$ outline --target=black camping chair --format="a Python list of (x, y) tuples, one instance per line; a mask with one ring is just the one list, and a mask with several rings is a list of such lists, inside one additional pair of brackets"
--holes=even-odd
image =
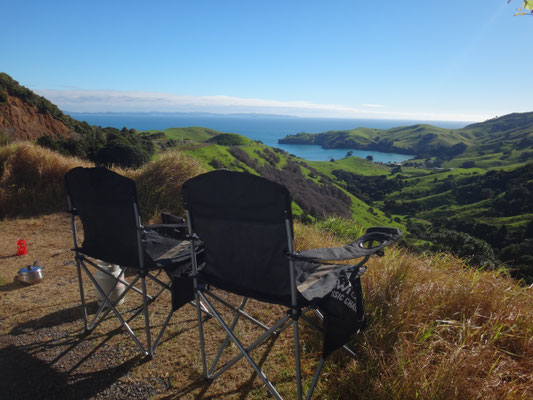
[[(303, 398), (299, 346), (299, 319), (301, 318), (323, 332), (324, 340), (322, 355), (306, 398), (311, 398), (326, 357), (336, 349), (343, 347), (350, 350), (345, 344), (365, 324), (360, 277), (365, 270), (364, 264), (372, 254), (381, 254), (384, 247), (396, 241), (402, 234), (397, 228), (371, 228), (360, 238), (345, 247), (303, 251), (297, 254), (293, 248), (293, 232), (290, 194), (284, 186), (250, 174), (219, 170), (192, 178), (183, 185), (183, 193), (191, 237), (197, 234), (205, 246), (205, 265), (199, 271), (196, 257), (192, 257), (196, 303), (204, 302), (228, 335), (208, 371), (201, 314), (198, 307), (198, 320), (204, 377), (213, 380), (244, 356), (276, 400), (282, 398), (249, 353), (271, 334), (280, 332), (293, 325), (295, 368), (298, 400)], [(233, 331), (240, 316), (251, 319), (242, 311), (247, 297), (288, 307), (289, 311), (281, 320), (268, 329), (254, 342), (246, 347), (238, 340)], [(229, 325), (214, 306), (219, 303), (228, 306), (226, 301), (210, 290), (211, 286), (246, 297), (239, 308), (234, 308), (236, 315)], [(215, 371), (220, 356), (230, 338), (240, 351), (239, 355)], [(326, 265), (325, 260), (342, 260), (363, 258), (357, 265)], [(324, 321), (320, 327), (304, 314), (308, 311), (315, 311)], [(190, 243), (192, 255), (195, 243), (194, 238)]]
[[(189, 243), (185, 238), (185, 227), (183, 219), (177, 223), (146, 226), (142, 225), (139, 213), (136, 186), (134, 181), (104, 168), (86, 168), (78, 167), (69, 171), (65, 176), (65, 181), (69, 211), (71, 215), (73, 239), (85, 331), (92, 331), (112, 311), (144, 355), (153, 356), (174, 311), (182, 305), (193, 299), (192, 278), (175, 279), (178, 290), (173, 290), (172, 307), (152, 346), (152, 340), (148, 306), (166, 290), (173, 289), (159, 278), (161, 270), (177, 277), (186, 275), (191, 266)], [(103, 300), (91, 322), (89, 322), (82, 276), (83, 270)], [(128, 292), (138, 292), (142, 297), (142, 305), (126, 320), (117, 309), (117, 305)], [(141, 342), (130, 326), (131, 321), (142, 312), (144, 316), (144, 325), (146, 337), (146, 348)], [(105, 291), (93, 274), (97, 271), (114, 280), (111, 290)], [(84, 237), (83, 244), (79, 246), (76, 225), (76, 217), (82, 222)], [(114, 275), (102, 266), (102, 262), (120, 266), (120, 273)], [(147, 280), (155, 282), (157, 288), (155, 294), (150, 295), (147, 291)], [(123, 279), (127, 267), (135, 272), (130, 284)], [(115, 292), (114, 298), (109, 297), (118, 285), (125, 285), (124, 291), (119, 295)], [(202, 253), (201, 243), (197, 241), (195, 245), (195, 253)], [(169, 222), (171, 217), (164, 215), (163, 221)], [(140, 288), (136, 286), (140, 282)]]

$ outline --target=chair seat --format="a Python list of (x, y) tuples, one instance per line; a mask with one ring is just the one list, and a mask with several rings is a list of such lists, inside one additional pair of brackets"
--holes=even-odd
[[(154, 231), (145, 231), (143, 234), (143, 246), (146, 253), (149, 257), (149, 261), (145, 259), (145, 265), (152, 269), (163, 268), (169, 272), (176, 276), (181, 276), (187, 272), (187, 268), (190, 268), (190, 240), (178, 240), (160, 235)], [(200, 251), (202, 246), (201, 242), (195, 241), (196, 251)]]

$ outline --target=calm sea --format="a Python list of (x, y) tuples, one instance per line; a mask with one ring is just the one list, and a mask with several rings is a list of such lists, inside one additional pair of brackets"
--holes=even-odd
[(200, 126), (226, 132), (237, 133), (262, 142), (267, 145), (280, 148), (292, 154), (310, 161), (328, 161), (332, 158), (337, 159), (343, 158), (348, 151), (352, 150), (354, 156), (365, 158), (368, 154), (373, 156), (374, 161), (383, 162), (400, 162), (409, 159), (408, 155), (370, 151), (362, 151), (351, 149), (324, 149), (319, 146), (311, 145), (296, 145), (278, 144), (278, 140), (290, 134), (295, 134), (300, 132), (317, 133), (333, 130), (344, 130), (365, 127), (382, 129), (426, 123), (444, 128), (455, 129), (463, 127), (469, 123), (464, 122), (436, 121), (380, 120), (368, 119), (343, 119), (287, 117), (244, 115), (223, 115), (155, 114), (142, 114), (126, 113), (122, 114), (70, 113), (73, 118), (104, 127), (110, 126), (121, 129), (123, 127), (133, 128), (140, 131), (149, 130), (162, 130), (173, 127), (183, 127)]

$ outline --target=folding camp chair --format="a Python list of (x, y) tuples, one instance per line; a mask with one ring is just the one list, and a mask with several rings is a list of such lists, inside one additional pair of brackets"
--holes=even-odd
[[(74, 248), (85, 331), (89, 332), (96, 328), (110, 312), (114, 313), (143, 354), (153, 356), (174, 311), (182, 305), (193, 299), (192, 279), (175, 279), (180, 291), (173, 290), (173, 305), (153, 344), (150, 325), (149, 307), (164, 291), (173, 289), (158, 276), (163, 270), (170, 275), (181, 276), (191, 267), (191, 261), (188, 240), (180, 239), (180, 229), (185, 238), (185, 227), (184, 223), (154, 225), (145, 227), (141, 223), (138, 206), (136, 186), (134, 181), (104, 168), (86, 168), (78, 167), (69, 171), (65, 176), (65, 182), (69, 211), (71, 215)], [(96, 313), (90, 322), (87, 309), (82, 274), (83, 270), (103, 300)], [(117, 306), (128, 292), (135, 292), (141, 295), (142, 303), (128, 319), (119, 312)], [(144, 315), (145, 346), (130, 326), (131, 321), (140, 314)], [(94, 276), (97, 271), (106, 278), (115, 279), (110, 290), (104, 290), (101, 283)], [(77, 216), (83, 225), (84, 243), (79, 246), (76, 225)], [(120, 273), (113, 275), (107, 269), (102, 267), (102, 262), (120, 266)], [(115, 299), (110, 297), (117, 285), (125, 285), (125, 290), (119, 295), (115, 292)], [(135, 271), (129, 283), (124, 280), (124, 272), (128, 269)], [(151, 285), (156, 287), (154, 294), (150, 295), (147, 290), (147, 280), (156, 283)], [(195, 252), (201, 252), (201, 245), (197, 240), (195, 244)], [(153, 229), (160, 229), (160, 233)]]
[[(307, 394), (308, 400), (312, 396), (326, 357), (336, 349), (346, 346), (347, 341), (365, 324), (360, 276), (366, 270), (364, 264), (372, 254), (380, 254), (384, 247), (396, 241), (402, 234), (397, 228), (371, 228), (360, 238), (345, 247), (309, 250), (296, 253), (293, 248), (293, 232), (290, 194), (285, 187), (255, 175), (221, 170), (197, 176), (186, 182), (182, 187), (190, 235), (197, 235), (205, 245), (205, 265), (198, 271), (196, 257), (192, 257), (196, 302), (203, 301), (226, 332), (227, 336), (208, 370), (202, 321), (198, 307), (198, 322), (204, 377), (213, 380), (243, 357), (247, 360), (275, 399), (282, 397), (249, 353), (272, 334), (280, 332), (293, 325), (296, 386), (298, 400), (303, 398), (299, 343), (299, 318), (322, 330), (324, 339), (322, 355)], [(265, 332), (253, 343), (245, 347), (233, 332), (240, 315), (250, 319), (243, 310), (247, 297), (288, 307), (288, 313), (270, 328), (264, 326)], [(234, 308), (236, 314), (231, 324), (225, 321), (215, 305), (219, 304), (228, 305), (225, 300), (210, 290), (211, 286), (246, 297), (239, 308)], [(216, 371), (220, 356), (230, 338), (241, 353)], [(325, 260), (345, 260), (363, 258), (357, 265), (340, 265), (324, 264)], [(323, 320), (322, 326), (313, 322), (304, 312), (314, 310)], [(190, 245), (192, 254), (196, 241), (192, 239)]]

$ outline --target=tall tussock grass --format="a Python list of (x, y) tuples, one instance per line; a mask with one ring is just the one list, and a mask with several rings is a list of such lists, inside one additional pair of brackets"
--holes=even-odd
[(57, 211), (65, 209), (66, 205), (64, 190), (64, 176), (67, 171), (77, 166), (88, 166), (89, 164), (77, 158), (61, 156), (57, 153), (30, 143), (21, 143), (0, 147), (0, 218), (18, 215), (32, 215)]
[(182, 152), (176, 151), (170, 151), (162, 154), (155, 160), (134, 171), (130, 171), (129, 176), (137, 182), (140, 209), (143, 214), (143, 218), (147, 220), (157, 218), (161, 211), (166, 211), (181, 216), (184, 211), (181, 193), (181, 188), (184, 182), (189, 179), (207, 171), (198, 161)]
[[(460, 260), (448, 255), (416, 256), (396, 246), (388, 249), (384, 257), (371, 259), (368, 270), (362, 277), (369, 323), (367, 328), (355, 338), (352, 344), (357, 354), (357, 361), (350, 360), (339, 351), (330, 360), (319, 389), (323, 398), (362, 399), (533, 399), (533, 288), (523, 286), (505, 275), (504, 271), (483, 271), (472, 269)], [(324, 236), (320, 231), (297, 225), (296, 233), (299, 237), (297, 244), (300, 248), (316, 247), (320, 242), (324, 246), (333, 246), (342, 244), (329, 234)]]
[[(91, 167), (92, 163), (77, 158), (64, 156), (52, 151), (30, 143), (21, 143), (0, 147), (0, 217), (23, 215), (35, 215), (64, 210), (66, 206), (64, 186), (64, 175), (71, 169), (78, 166)], [(137, 170), (126, 170), (118, 168), (111, 168), (116, 172), (131, 178), (137, 182), (140, 207), (145, 218), (151, 218), (161, 211), (167, 211), (181, 214), (183, 210), (181, 195), (181, 187), (184, 181), (203, 172), (203, 167), (194, 159), (177, 151), (171, 151), (161, 155), (157, 160), (149, 163)]]

